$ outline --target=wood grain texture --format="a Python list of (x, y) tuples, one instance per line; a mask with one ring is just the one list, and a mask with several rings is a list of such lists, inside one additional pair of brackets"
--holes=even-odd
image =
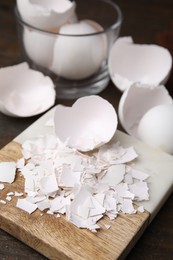
[[(149, 218), (149, 214), (148, 212), (131, 215), (120, 214), (115, 220), (111, 221), (106, 217), (99, 222), (102, 227), (97, 233), (93, 233), (87, 230), (78, 228), (66, 220), (64, 215), (57, 219), (51, 215), (45, 214), (41, 217), (39, 209), (30, 215), (26, 212), (15, 207), (17, 198), (13, 196), (13, 199), (5, 205), (0, 204), (0, 227), (9, 233), (25, 243), (50, 259), (56, 259), (60, 260), (67, 259), (103, 259), (108, 260), (121, 258), (125, 257), (144, 231), (148, 224)], [(0, 151), (0, 161), (15, 161), (21, 157), (21, 148), (19, 144), (15, 142), (11, 142)], [(13, 191), (23, 192), (24, 182), (23, 178), (18, 172), (14, 183), (5, 185), (5, 189), (0, 192), (1, 199), (5, 199), (8, 192)], [(105, 227), (106, 223), (112, 226), (108, 231)]]

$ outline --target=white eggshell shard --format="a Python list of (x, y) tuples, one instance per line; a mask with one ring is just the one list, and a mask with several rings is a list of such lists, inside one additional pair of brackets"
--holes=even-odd
[(37, 0), (17, 0), (17, 7), (20, 15), (24, 21), (30, 25), (43, 30), (48, 30), (52, 28), (56, 28), (61, 25), (67, 22), (74, 13), (76, 5), (74, 1), (72, 2), (68, 0), (41, 0), (43, 1)]
[(133, 84), (138, 82), (144, 84), (155, 85), (164, 84), (168, 78), (171, 70), (172, 64), (172, 59), (171, 55), (168, 50), (160, 46), (152, 44), (134, 44), (131, 37), (122, 37), (117, 40), (114, 44), (110, 52), (108, 64), (109, 69), (111, 78), (116, 87), (122, 91), (123, 91)]
[(16, 171), (16, 163), (14, 162), (0, 162), (0, 182), (13, 183), (15, 179)]
[(149, 145), (156, 147), (168, 153), (173, 154), (173, 105), (160, 105), (152, 108), (143, 116), (139, 123), (138, 132), (138, 138)]
[(96, 34), (99, 32), (103, 31), (103, 29), (100, 25), (93, 21), (89, 20), (83, 20), (79, 22), (74, 24), (67, 24), (62, 26), (59, 31), (60, 35), (58, 36), (54, 46), (53, 64), (52, 65), (51, 70), (56, 74), (67, 79), (73, 79), (77, 80), (84, 79), (92, 75), (98, 71), (102, 64), (105, 60), (107, 51), (107, 39), (105, 34)]
[(172, 98), (169, 94), (166, 88), (162, 85), (157, 86), (153, 87), (148, 85), (139, 84), (135, 84), (130, 87), (123, 93), (119, 103), (118, 111), (119, 117), (121, 124), (126, 131), (128, 133), (133, 136), (137, 137), (137, 130), (139, 123), (139, 122), (146, 112), (155, 106), (165, 104), (172, 104), (173, 102)]
[(117, 128), (117, 117), (116, 112), (112, 105), (106, 100), (98, 96), (93, 95), (80, 98), (74, 103), (72, 107), (67, 107), (60, 105), (56, 106), (55, 117), (55, 131), (58, 138), (63, 142), (67, 141), (69, 146), (77, 149), (83, 151), (88, 151), (98, 147), (110, 141), (114, 134)]
[(54, 85), (52, 81), (49, 77), (45, 76), (40, 72), (30, 69), (27, 63), (22, 63), (20, 64), (0, 69), (0, 94), (1, 92), (0, 99), (0, 106), (1, 112), (11, 116), (23, 117), (27, 117), (36, 115), (41, 113), (45, 111), (54, 105), (56, 93), (55, 92)]

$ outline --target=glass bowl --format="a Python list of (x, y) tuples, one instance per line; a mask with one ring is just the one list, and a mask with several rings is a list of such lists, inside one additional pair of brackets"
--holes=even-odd
[(107, 87), (110, 78), (107, 65), (107, 61), (110, 49), (112, 45), (116, 40), (118, 38), (122, 22), (122, 14), (120, 9), (113, 1), (105, 0), (75, 0), (76, 6), (75, 13), (69, 23), (58, 28), (50, 28), (50, 30), (44, 30), (30, 24), (22, 19), (16, 6), (15, 13), (17, 22), (19, 39), (21, 50), (24, 60), (28, 62), (31, 68), (38, 70), (51, 77), (56, 87), (57, 98), (72, 99), (87, 95), (97, 94)]

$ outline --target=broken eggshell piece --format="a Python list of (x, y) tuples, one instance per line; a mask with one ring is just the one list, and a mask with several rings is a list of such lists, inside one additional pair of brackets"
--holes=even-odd
[(16, 171), (16, 163), (14, 162), (0, 162), (0, 182), (11, 183), (13, 183), (15, 179)]
[(120, 100), (118, 109), (119, 119), (121, 123), (121, 124), (126, 132), (133, 136), (138, 137), (137, 131), (139, 123), (139, 122), (146, 112), (155, 106), (165, 104), (165, 105), (172, 104), (173, 102), (172, 98), (169, 94), (166, 88), (162, 85), (161, 85), (154, 87), (148, 85), (138, 84), (134, 84), (125, 91), (122, 95)]
[(81, 20), (80, 22), (72, 24), (68, 24), (61, 26), (54, 46), (53, 63), (51, 69), (54, 73), (67, 79), (72, 79), (79, 80), (84, 79), (92, 75), (97, 72), (106, 58), (107, 50), (107, 39), (105, 33), (99, 33), (103, 31), (103, 29), (100, 25), (93, 21), (89, 20)]
[(68, 21), (72, 15), (73, 17), (76, 5), (74, 1), (72, 2), (68, 0), (48, 0), (50, 1), (44, 0), (41, 1), (37, 0), (17, 0), (17, 8), (21, 17), (23, 21), (34, 27), (44, 30), (49, 30), (55, 28), (57, 28)]
[(117, 115), (115, 110), (113, 106), (106, 100), (98, 96), (93, 95), (80, 98), (74, 103), (72, 107), (67, 107), (60, 105), (56, 106), (55, 117), (55, 131), (58, 138), (63, 142), (67, 141), (67, 143), (70, 147), (75, 148), (82, 151), (88, 151), (93, 149), (99, 147), (105, 143), (109, 142), (113, 136), (117, 128)]
[(22, 63), (20, 64), (0, 69), (0, 94), (1, 92), (0, 99), (0, 108), (2, 113), (12, 116), (23, 117), (27, 117), (36, 115), (41, 113), (45, 111), (54, 105), (56, 95), (54, 85), (51, 79), (47, 76), (45, 76), (40, 72), (30, 69), (27, 63)]
[(169, 76), (171, 70), (172, 64), (172, 59), (171, 55), (168, 50), (160, 46), (152, 44), (134, 44), (131, 37), (122, 37), (117, 40), (114, 44), (110, 52), (108, 64), (110, 75), (113, 82), (117, 88), (123, 91), (133, 84), (138, 82), (142, 84), (153, 85), (165, 84)]

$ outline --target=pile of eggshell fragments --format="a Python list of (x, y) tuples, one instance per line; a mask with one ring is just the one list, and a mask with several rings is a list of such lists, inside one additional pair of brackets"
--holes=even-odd
[[(104, 99), (98, 96), (81, 97), (72, 107), (57, 106), (54, 117), (54, 126), (48, 126), (55, 128), (56, 135), (43, 135), (31, 140), (26, 140), (22, 146), (22, 151), (23, 157), (16, 162), (0, 162), (0, 182), (4, 182), (11, 183), (15, 181), (16, 170), (20, 176), (19, 178), (24, 178), (24, 189), (22, 198), (18, 198), (16, 206), (21, 209), (26, 211), (30, 214), (38, 209), (42, 212), (41, 215), (47, 213), (59, 218), (61, 214), (66, 214), (67, 220), (80, 228), (86, 228), (94, 232), (100, 228), (98, 221), (106, 215), (112, 220), (121, 212), (127, 214), (134, 214), (137, 212), (144, 212), (143, 206), (134, 207), (133, 202), (138, 201), (149, 200), (148, 184), (147, 181), (149, 175), (142, 171), (135, 168), (135, 161), (138, 156), (134, 148), (130, 147), (123, 148), (119, 142), (110, 141), (116, 132), (117, 124), (117, 117), (116, 112), (112, 105)], [(0, 201), (2, 204), (6, 204), (13, 196), (22, 196), (22, 193), (15, 191), (8, 193), (6, 199)], [(69, 130), (69, 124), (73, 122), (73, 127)], [(4, 189), (4, 184), (1, 184), (1, 189)], [(99, 116), (101, 112), (102, 117)]]
[[(112, 220), (121, 212), (129, 214), (133, 214), (139, 211), (144, 211), (143, 207), (134, 208), (133, 202), (149, 199), (148, 186), (148, 174), (134, 168), (138, 156), (133, 147), (123, 148), (120, 143), (116, 143), (112, 140), (117, 128), (117, 115), (112, 105), (107, 101), (98, 96), (89, 96), (78, 99), (71, 108), (59, 105), (56, 108), (54, 120), (55, 136), (50, 135), (37, 137), (33, 140), (29, 140), (23, 143), (23, 157), (17, 163), (9, 162), (0, 162), (0, 189), (4, 189), (4, 182), (11, 183), (15, 180), (17, 170), (25, 179), (24, 197), (17, 200), (17, 207), (31, 213), (37, 209), (57, 217), (61, 214), (66, 214), (66, 218), (78, 227), (86, 228), (94, 232), (99, 228), (97, 221), (106, 215)], [(118, 113), (120, 121), (126, 132), (140, 139), (149, 144), (169, 153), (173, 153), (173, 112), (172, 99), (164, 85), (169, 76), (172, 65), (172, 59), (169, 51), (162, 47), (156, 45), (134, 44), (131, 37), (121, 37), (114, 43), (110, 52), (108, 63), (110, 76), (115, 86), (123, 92), (119, 105)], [(0, 106), (1, 111), (9, 115), (23, 117), (39, 114), (54, 104), (55, 98), (55, 90), (52, 80), (40, 72), (30, 69), (26, 63), (0, 69), (0, 81), (5, 83), (0, 88), (1, 93)], [(62, 1), (71, 7), (59, 11), (48, 8), (46, 3), (46, 19), (58, 16), (63, 25), (66, 14), (74, 19), (75, 2)], [(30, 16), (30, 12), (35, 5), (33, 1), (18, 0), (19, 13), (23, 9), (22, 5), (27, 2), (30, 7), (25, 14), (25, 18)], [(3, 205), (13, 196), (18, 196), (22, 193), (10, 193), (5, 200), (0, 201)], [(40, 9), (40, 21), (44, 21), (43, 12), (45, 7)], [(10, 73), (14, 77), (9, 77)], [(34, 96), (38, 98), (33, 100)]]

